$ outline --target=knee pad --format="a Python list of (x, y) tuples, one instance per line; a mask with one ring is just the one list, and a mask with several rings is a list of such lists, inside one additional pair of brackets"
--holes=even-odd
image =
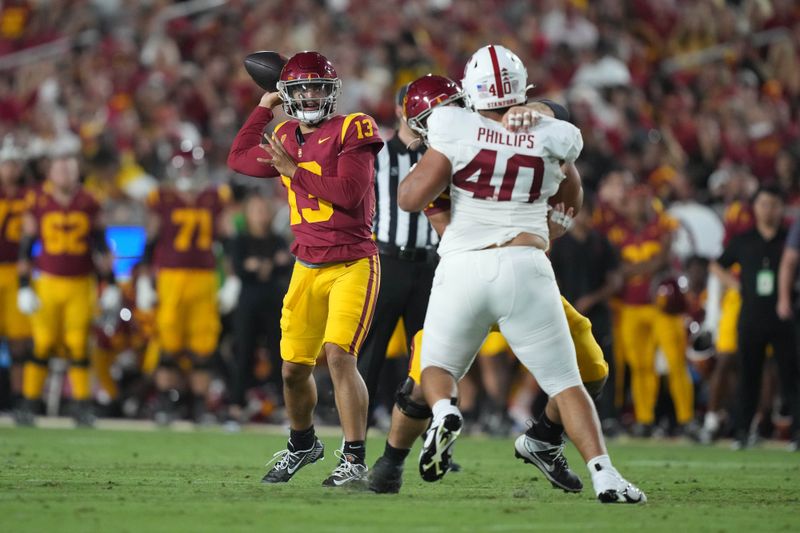
[(427, 405), (416, 402), (412, 400), (411, 395), (415, 384), (412, 379), (407, 378), (403, 384), (397, 390), (395, 398), (396, 404), (401, 412), (412, 419), (426, 420), (432, 417), (432, 411)]
[(607, 376), (601, 379), (589, 382), (584, 382), (584, 386), (587, 391), (592, 398), (596, 400), (600, 397), (603, 391), (605, 385), (607, 381)]

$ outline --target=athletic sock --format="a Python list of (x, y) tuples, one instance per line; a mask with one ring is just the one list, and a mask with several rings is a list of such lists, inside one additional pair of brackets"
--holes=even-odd
[(365, 440), (360, 440), (358, 441), (345, 441), (343, 446), (342, 453), (353, 458), (352, 462), (358, 464), (365, 464)]
[(720, 426), (720, 417), (716, 412), (712, 411), (708, 411), (705, 415), (704, 422), (704, 429), (709, 431), (714, 432), (718, 430)]
[(315, 439), (315, 433), (313, 423), (310, 427), (304, 430), (298, 430), (290, 429), (290, 436), (288, 444), (289, 450), (293, 452), (300, 450), (309, 450), (314, 445)]
[(384, 451), (383, 456), (392, 463), (396, 465), (402, 465), (409, 454), (411, 449), (406, 449), (396, 448), (391, 445), (387, 440)]
[(452, 399), (448, 398), (447, 399), (437, 400), (432, 407), (433, 418), (432, 425), (438, 424), (446, 416), (450, 414), (454, 414), (460, 418), (463, 418), (458, 408), (453, 403)]
[(530, 428), (526, 431), (526, 435), (533, 439), (548, 442), (555, 445), (559, 444), (563, 441), (564, 426), (554, 422), (547, 417), (544, 411), (539, 419), (534, 419)]
[(589, 469), (593, 482), (594, 483), (601, 472), (609, 470), (616, 473), (616, 470), (613, 466), (608, 455), (601, 455), (593, 458), (587, 462), (587, 468)]

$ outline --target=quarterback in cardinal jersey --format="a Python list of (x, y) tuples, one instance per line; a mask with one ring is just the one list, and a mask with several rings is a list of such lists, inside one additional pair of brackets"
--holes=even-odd
[[(342, 87), (333, 65), (318, 52), (301, 52), (290, 58), (282, 70), (277, 93), (266, 93), (236, 137), (228, 158), (229, 167), (241, 173), (262, 178), (279, 176), (288, 194), (291, 227), (296, 238), (291, 249), (297, 260), (283, 306), (281, 323), (284, 393), (291, 430), (288, 448), (276, 455), (276, 463), (262, 481), (268, 483), (288, 481), (300, 467), (318, 460), (323, 454), (323, 444), (315, 437), (312, 421), (316, 386), (311, 373), (319, 355), (324, 351), (330, 369), (345, 440), (340, 464), (323, 484), (336, 487), (361, 479), (366, 473), (364, 440), (366, 431), (367, 390), (354, 362), (369, 328), (381, 279), (376, 246), (372, 238), (372, 221), (375, 207), (374, 184), (374, 160), (383, 143), (374, 120), (365, 114), (335, 115), (335, 104)], [(280, 104), (292, 119), (278, 124), (265, 140), (261, 133), (273, 117), (272, 108)]]

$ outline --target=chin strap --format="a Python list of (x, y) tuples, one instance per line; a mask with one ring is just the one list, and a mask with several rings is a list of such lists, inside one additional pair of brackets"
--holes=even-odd
[(410, 142), (406, 147), (407, 150), (410, 150), (415, 151), (420, 144), (422, 144), (422, 139), (420, 138), (416, 138)]

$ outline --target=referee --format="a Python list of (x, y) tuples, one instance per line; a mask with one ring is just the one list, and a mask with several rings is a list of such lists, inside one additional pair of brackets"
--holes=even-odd
[(401, 210), (397, 203), (398, 185), (424, 152), (424, 146), (403, 119), (403, 101), (408, 85), (404, 85), (398, 92), (396, 98), (396, 113), (398, 125), (394, 135), (383, 147), (376, 158), (375, 190), (376, 208), (373, 229), (380, 255), (382, 282), (377, 301), (372, 325), (358, 359), (358, 368), (368, 388), (370, 403), (374, 401), (388, 345), (398, 321), (403, 318), (408, 343), (423, 326), (437, 260), (436, 251), (438, 237), (423, 213), (411, 213)]
[[(778, 271), (787, 235), (782, 225), (784, 210), (783, 192), (776, 187), (762, 186), (754, 197), (753, 206), (755, 225), (753, 229), (735, 237), (730, 241), (717, 261), (711, 265), (712, 271), (728, 286), (741, 289), (742, 304), (738, 325), (739, 351), (739, 377), (736, 447), (741, 448), (750, 445), (750, 426), (758, 405), (767, 346), (771, 345), (778, 368), (783, 397), (787, 399), (793, 418), (793, 439), (797, 440), (800, 421), (800, 372), (792, 322), (780, 317), (776, 310), (778, 299)], [(740, 279), (736, 278), (728, 269), (738, 263), (741, 268)]]

